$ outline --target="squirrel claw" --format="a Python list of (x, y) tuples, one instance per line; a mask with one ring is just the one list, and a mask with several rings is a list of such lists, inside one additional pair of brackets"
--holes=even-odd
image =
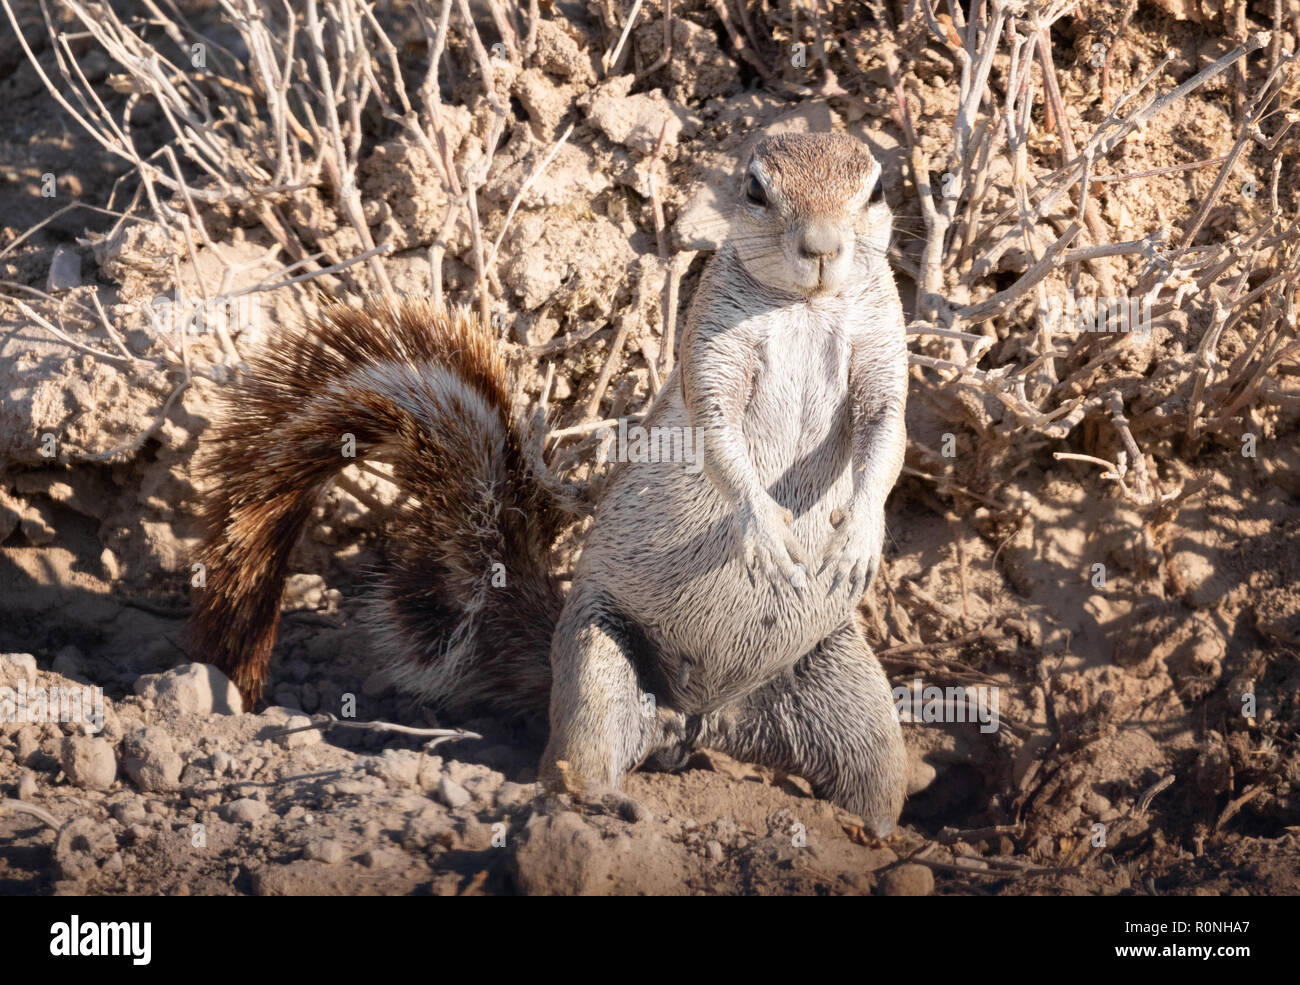
[(617, 789), (606, 787), (590, 787), (574, 799), (576, 804), (589, 809), (593, 812), (613, 816), (630, 823), (635, 823), (650, 816), (648, 811), (640, 802)]
[(864, 542), (862, 533), (845, 520), (836, 527), (824, 551), (821, 565), (818, 571), (819, 576), (830, 570), (832, 575), (828, 593), (832, 594), (845, 585), (851, 590), (853, 598), (861, 598), (873, 579), (879, 564), (880, 552), (878, 547), (868, 539)]
[(777, 507), (765, 515), (753, 509), (742, 510), (737, 518), (743, 563), (752, 585), (756, 585), (760, 573), (765, 573), (774, 584), (779, 585), (782, 579), (800, 592), (807, 587), (813, 564), (803, 546), (792, 533), (793, 514), (790, 510)]

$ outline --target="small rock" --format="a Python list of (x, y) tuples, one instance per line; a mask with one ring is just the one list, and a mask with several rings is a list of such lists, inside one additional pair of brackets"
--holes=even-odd
[(934, 887), (934, 879), (931, 870), (927, 866), (916, 864), (906, 864), (890, 870), (883, 875), (879, 884), (880, 894), (887, 896), (926, 896), (932, 894)]
[(223, 819), (231, 823), (248, 824), (254, 823), (267, 815), (269, 809), (265, 803), (248, 798), (242, 798), (223, 805), (218, 811)]
[(723, 861), (724, 857), (724, 852), (723, 847), (717, 840), (709, 840), (706, 845), (706, 851), (710, 860), (716, 863)]
[(600, 129), (610, 140), (648, 156), (655, 148), (662, 132), (665, 152), (675, 157), (675, 148), (683, 134), (689, 136), (699, 128), (700, 121), (687, 108), (674, 106), (658, 89), (648, 93), (629, 94), (633, 79), (630, 74), (609, 80), (592, 92), (587, 104), (588, 121)]
[(117, 778), (117, 762), (113, 747), (103, 738), (71, 737), (63, 740), (60, 760), (63, 771), (73, 783), (91, 790), (107, 790)]
[(907, 758), (908, 775), (907, 788), (907, 796), (912, 797), (929, 788), (936, 778), (937, 774), (935, 767), (926, 762), (918, 755), (909, 754)]
[(1175, 585), (1179, 587), (1188, 603), (1197, 608), (1205, 608), (1211, 606), (1222, 597), (1223, 591), (1216, 578), (1216, 570), (1211, 560), (1194, 551), (1180, 551), (1173, 556), (1169, 563), (1169, 570)]
[(451, 847), (454, 826), (442, 806), (429, 803), (423, 811), (407, 820), (398, 841), (407, 851), (425, 851), (436, 845), (446, 848)]
[(0, 680), (25, 681), (31, 682), (36, 680), (37, 672), (37, 665), (34, 655), (22, 653), (9, 653), (0, 655)]
[(110, 812), (115, 819), (126, 828), (143, 821), (146, 815), (144, 807), (136, 797), (130, 796), (114, 802), (110, 808)]
[[(317, 744), (322, 741), (321, 729), (307, 729), (302, 731), (279, 735), (275, 738), (278, 745), (286, 749), (296, 749)], [(313, 724), (309, 716), (298, 714), (291, 714), (284, 723), (284, 729), (292, 729), (305, 728)]]
[(218, 750), (212, 754), (210, 761), (212, 772), (218, 776), (224, 776), (230, 773), (235, 762), (232, 756), (223, 750)]
[(38, 788), (37, 782), (34, 775), (29, 772), (24, 772), (20, 778), (17, 785), (17, 799), (30, 801), (36, 796)]
[(134, 689), (138, 694), (153, 701), (158, 709), (166, 712), (200, 714), (242, 714), (242, 702), (238, 691), (221, 670), (211, 664), (191, 663), (178, 666), (162, 674), (143, 675), (135, 682)]
[(496, 794), (496, 807), (505, 809), (522, 806), (532, 801), (537, 793), (536, 784), (530, 784), (526, 785), (508, 781), (502, 784)]
[(304, 850), (304, 858), (324, 862), (328, 864), (336, 864), (344, 860), (346, 853), (341, 843), (336, 840), (327, 838), (318, 838), (308, 842)]
[(377, 869), (385, 869), (395, 867), (403, 860), (399, 853), (384, 849), (371, 849), (362, 854), (360, 858), (361, 863), (368, 868)]
[(318, 574), (299, 573), (291, 575), (286, 579), (282, 599), (282, 611), (294, 611), (320, 608), (326, 586), (324, 579)]
[(380, 756), (370, 757), (366, 762), (366, 768), (369, 773), (399, 785), (412, 786), (416, 784), (420, 769), (420, 754), (410, 750), (385, 749)]
[(47, 284), (47, 290), (51, 292), (76, 288), (81, 286), (81, 260), (76, 251), (66, 246), (59, 246), (55, 249), (50, 265)]
[(129, 840), (132, 844), (145, 844), (149, 842), (152, 836), (152, 831), (148, 825), (140, 822), (136, 822), (127, 826), (127, 832)]
[(462, 821), (459, 828), (456, 848), (465, 851), (478, 852), (501, 846), (502, 842), (496, 840), (498, 833), (504, 834), (504, 829), (497, 829), (481, 822), (472, 816)]
[(184, 765), (180, 756), (175, 752), (170, 735), (157, 726), (149, 726), (134, 731), (125, 737), (122, 744), (124, 766), (128, 775), (141, 790), (148, 792), (168, 792), (179, 789), (179, 779)]
[(15, 759), (21, 765), (31, 766), (41, 757), (41, 744), (38, 731), (35, 725), (28, 724), (17, 729), (13, 742)]
[(462, 807), (469, 803), (472, 798), (468, 791), (447, 776), (443, 776), (439, 781), (437, 792), (439, 799), (450, 808), (455, 809)]

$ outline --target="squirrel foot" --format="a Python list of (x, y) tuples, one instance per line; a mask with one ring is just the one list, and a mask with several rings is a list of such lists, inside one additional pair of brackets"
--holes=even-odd
[(567, 800), (568, 804), (584, 813), (599, 813), (617, 817), (632, 824), (648, 818), (651, 814), (639, 801), (618, 789), (607, 785), (583, 780), (575, 775), (566, 761), (560, 761), (555, 764), (555, 772), (546, 785), (554, 798), (562, 803)]

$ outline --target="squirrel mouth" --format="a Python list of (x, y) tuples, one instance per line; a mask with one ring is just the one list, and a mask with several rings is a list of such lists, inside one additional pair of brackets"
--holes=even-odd
[(826, 262), (821, 262), (818, 267), (816, 278), (812, 284), (805, 289), (810, 296), (823, 296), (835, 293), (843, 284), (843, 278), (832, 271), (828, 271)]

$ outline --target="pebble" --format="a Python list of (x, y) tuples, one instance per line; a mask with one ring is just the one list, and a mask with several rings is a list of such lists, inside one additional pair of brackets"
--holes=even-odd
[(146, 812), (142, 804), (134, 796), (130, 796), (113, 803), (110, 809), (111, 814), (119, 823), (128, 828), (142, 821), (146, 817)]
[(17, 799), (30, 801), (36, 796), (38, 788), (37, 782), (34, 775), (29, 772), (24, 772), (20, 778), (17, 785)]
[(9, 679), (15, 681), (35, 681), (37, 673), (37, 665), (34, 655), (22, 653), (8, 653), (0, 655), (0, 679)]
[(706, 845), (706, 849), (709, 859), (716, 863), (723, 861), (724, 857), (724, 852), (722, 844), (715, 840), (709, 840)]
[(48, 273), (47, 290), (52, 292), (81, 287), (81, 258), (76, 251), (66, 246), (57, 246), (54, 252)]
[(368, 758), (366, 762), (367, 771), (372, 775), (380, 777), (397, 785), (412, 786), (417, 783), (421, 762), (420, 754), (410, 750), (385, 749), (381, 755)]
[(377, 869), (384, 869), (396, 866), (403, 859), (399, 853), (384, 849), (372, 849), (366, 851), (360, 858), (361, 863), (368, 868)]
[(159, 727), (149, 726), (132, 732), (123, 739), (122, 748), (125, 769), (128, 775), (140, 790), (148, 792), (168, 792), (179, 789), (179, 779), (184, 765), (180, 756), (175, 752), (170, 735)]
[(299, 573), (291, 575), (286, 579), (282, 595), (282, 611), (294, 611), (308, 609), (317, 609), (321, 607), (326, 586), (324, 579), (318, 574)]
[(115, 782), (117, 775), (117, 761), (113, 747), (103, 738), (71, 737), (63, 739), (60, 760), (62, 770), (73, 783), (91, 790), (107, 790)]
[(304, 858), (323, 862), (329, 864), (337, 864), (343, 861), (346, 853), (341, 843), (336, 840), (327, 838), (318, 838), (308, 842), (304, 850)]
[(437, 793), (440, 800), (449, 807), (454, 809), (462, 807), (469, 803), (472, 798), (468, 791), (449, 777), (443, 775), (438, 784)]
[[(280, 735), (276, 737), (277, 744), (286, 749), (294, 749), (319, 744), (322, 740), (322, 733), (320, 729), (308, 729), (308, 730), (285, 735)], [(285, 729), (303, 728), (312, 724), (311, 717), (300, 714), (291, 714), (286, 720), (284, 724)]]
[(524, 805), (530, 802), (536, 795), (536, 786), (532, 784), (526, 785), (508, 781), (502, 784), (496, 794), (496, 804), (498, 808), (505, 809)]
[(223, 819), (231, 823), (250, 824), (254, 823), (267, 815), (270, 810), (265, 803), (247, 798), (242, 798), (223, 805), (218, 811)]
[(926, 762), (917, 755), (908, 755), (908, 775), (907, 796), (911, 797), (929, 788), (938, 775), (935, 767)]
[(456, 846), (459, 850), (475, 852), (484, 851), (494, 847), (494, 829), (474, 818), (470, 817), (463, 820), (459, 828)]
[(40, 741), (36, 727), (29, 724), (18, 728), (13, 740), (15, 758), (20, 765), (30, 765), (30, 760), (40, 752)]
[(454, 829), (451, 821), (441, 806), (429, 803), (424, 810), (407, 820), (399, 837), (399, 843), (409, 851), (418, 851), (427, 850), (436, 845), (448, 847), (451, 841), (450, 835)]
[(152, 701), (160, 711), (206, 715), (215, 714), (242, 714), (242, 701), (236, 688), (221, 670), (210, 664), (192, 663), (179, 666), (162, 674), (142, 675), (133, 686), (137, 694)]
[(930, 869), (924, 865), (914, 864), (906, 864), (890, 870), (882, 876), (879, 885), (881, 895), (890, 896), (928, 896), (934, 891), (934, 877)]

